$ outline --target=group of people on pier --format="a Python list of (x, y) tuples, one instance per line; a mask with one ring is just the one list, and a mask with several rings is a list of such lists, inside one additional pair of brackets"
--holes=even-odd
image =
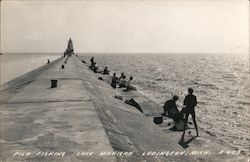
[[(164, 106), (163, 107), (164, 113), (163, 111), (162, 116), (167, 116), (172, 119), (177, 123), (182, 121), (184, 123), (183, 128), (184, 131), (182, 137), (184, 139), (185, 131), (187, 128), (188, 118), (190, 114), (191, 114), (195, 128), (197, 135), (198, 136), (199, 136), (195, 113), (195, 107), (197, 104), (197, 100), (195, 95), (193, 95), (193, 89), (189, 87), (188, 91), (188, 95), (185, 97), (184, 102), (184, 106), (185, 106), (180, 112), (178, 109), (176, 103), (179, 97), (175, 94), (172, 99), (165, 102)], [(123, 88), (123, 87), (127, 88), (125, 90), (127, 91), (132, 89), (136, 89), (131, 85), (131, 83), (133, 79), (132, 75), (128, 80), (126, 80), (126, 76), (124, 73), (120, 73), (122, 74), (118, 78), (114, 72), (111, 81), (111, 86), (115, 89), (118, 84), (118, 88)], [(97, 71), (98, 69), (94, 60), (94, 57), (91, 57), (90, 62), (91, 62), (90, 69), (92, 69), (95, 73), (110, 74), (110, 70), (109, 72), (107, 65), (103, 71)]]
[(133, 79), (133, 78), (131, 75), (130, 77), (127, 81), (126, 79), (126, 75), (123, 74), (125, 73), (121, 73), (121, 76), (120, 77), (116, 77), (116, 73), (113, 73), (112, 79), (111, 81), (111, 85), (114, 89), (115, 87), (116, 89), (117, 83), (119, 87), (117, 88), (121, 88), (125, 87), (127, 91), (134, 89), (135, 89), (132, 85), (131, 83)]
[[(113, 75), (111, 81), (111, 87), (115, 89), (117, 86), (118, 84), (118, 88), (126, 88), (125, 91), (134, 90), (135, 90), (135, 86), (134, 88), (131, 83), (133, 79), (133, 78), (131, 75), (127, 81), (126, 79), (126, 75), (123, 73), (121, 73), (120, 77), (117, 77), (115, 72), (114, 74), (113, 72)], [(96, 66), (96, 62), (94, 61), (94, 57), (91, 57), (90, 61), (91, 65), (88, 67), (96, 73), (102, 73), (104, 75), (110, 74), (110, 69), (109, 71), (107, 66), (105, 66), (103, 70), (104, 71), (98, 71), (98, 67)]]
[(185, 97), (184, 102), (184, 106), (185, 106), (179, 113), (179, 110), (177, 108), (176, 101), (178, 100), (178, 96), (174, 95), (172, 99), (165, 102), (164, 106), (163, 107), (164, 111), (162, 115), (165, 116), (166, 116), (166, 112), (168, 112), (168, 117), (171, 118), (177, 123), (181, 121), (185, 122), (184, 123), (182, 139), (183, 137), (184, 139), (185, 131), (187, 128), (188, 118), (190, 114), (191, 114), (195, 128), (197, 134), (197, 138), (199, 136), (198, 129), (196, 121), (195, 111), (195, 107), (197, 104), (197, 100), (195, 95), (193, 95), (193, 89), (191, 88), (188, 89), (188, 95)]

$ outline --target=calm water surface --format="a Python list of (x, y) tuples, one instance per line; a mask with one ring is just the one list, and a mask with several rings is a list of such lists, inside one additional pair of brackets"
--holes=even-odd
[(0, 69), (1, 73), (0, 78), (0, 82), (1, 84), (11, 80), (34, 69), (39, 67), (47, 63), (47, 59), (50, 59), (48, 60), (52, 61), (60, 57), (60, 55), (58, 54), (25, 54), (20, 53), (16, 54), (8, 54), (0, 55)]

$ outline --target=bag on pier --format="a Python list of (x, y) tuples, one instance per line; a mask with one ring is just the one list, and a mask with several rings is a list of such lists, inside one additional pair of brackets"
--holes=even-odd
[(141, 108), (137, 102), (132, 98), (133, 99), (127, 100), (124, 102), (132, 106), (133, 106), (138, 109), (142, 114), (143, 112)]
[(163, 122), (163, 117), (154, 117), (154, 123), (157, 124), (162, 124)]

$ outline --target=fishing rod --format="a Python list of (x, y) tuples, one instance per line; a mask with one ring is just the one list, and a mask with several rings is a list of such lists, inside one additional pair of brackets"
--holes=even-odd
[(108, 46), (105, 51), (100, 63), (100, 66), (103, 62), (104, 58), (106, 55), (107, 51), (108, 51), (110, 46)]

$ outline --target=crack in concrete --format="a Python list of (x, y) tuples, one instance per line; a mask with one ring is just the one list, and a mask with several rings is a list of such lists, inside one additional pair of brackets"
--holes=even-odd
[(28, 101), (24, 102), (26, 101), (22, 102), (13, 102), (1, 103), (0, 101), (0, 104), (19, 104), (34, 103), (52, 103), (67, 102), (80, 102), (87, 101), (91, 101), (91, 99), (76, 100), (67, 100), (63, 99), (65, 100), (53, 100), (39, 101), (32, 101), (26, 102)]

